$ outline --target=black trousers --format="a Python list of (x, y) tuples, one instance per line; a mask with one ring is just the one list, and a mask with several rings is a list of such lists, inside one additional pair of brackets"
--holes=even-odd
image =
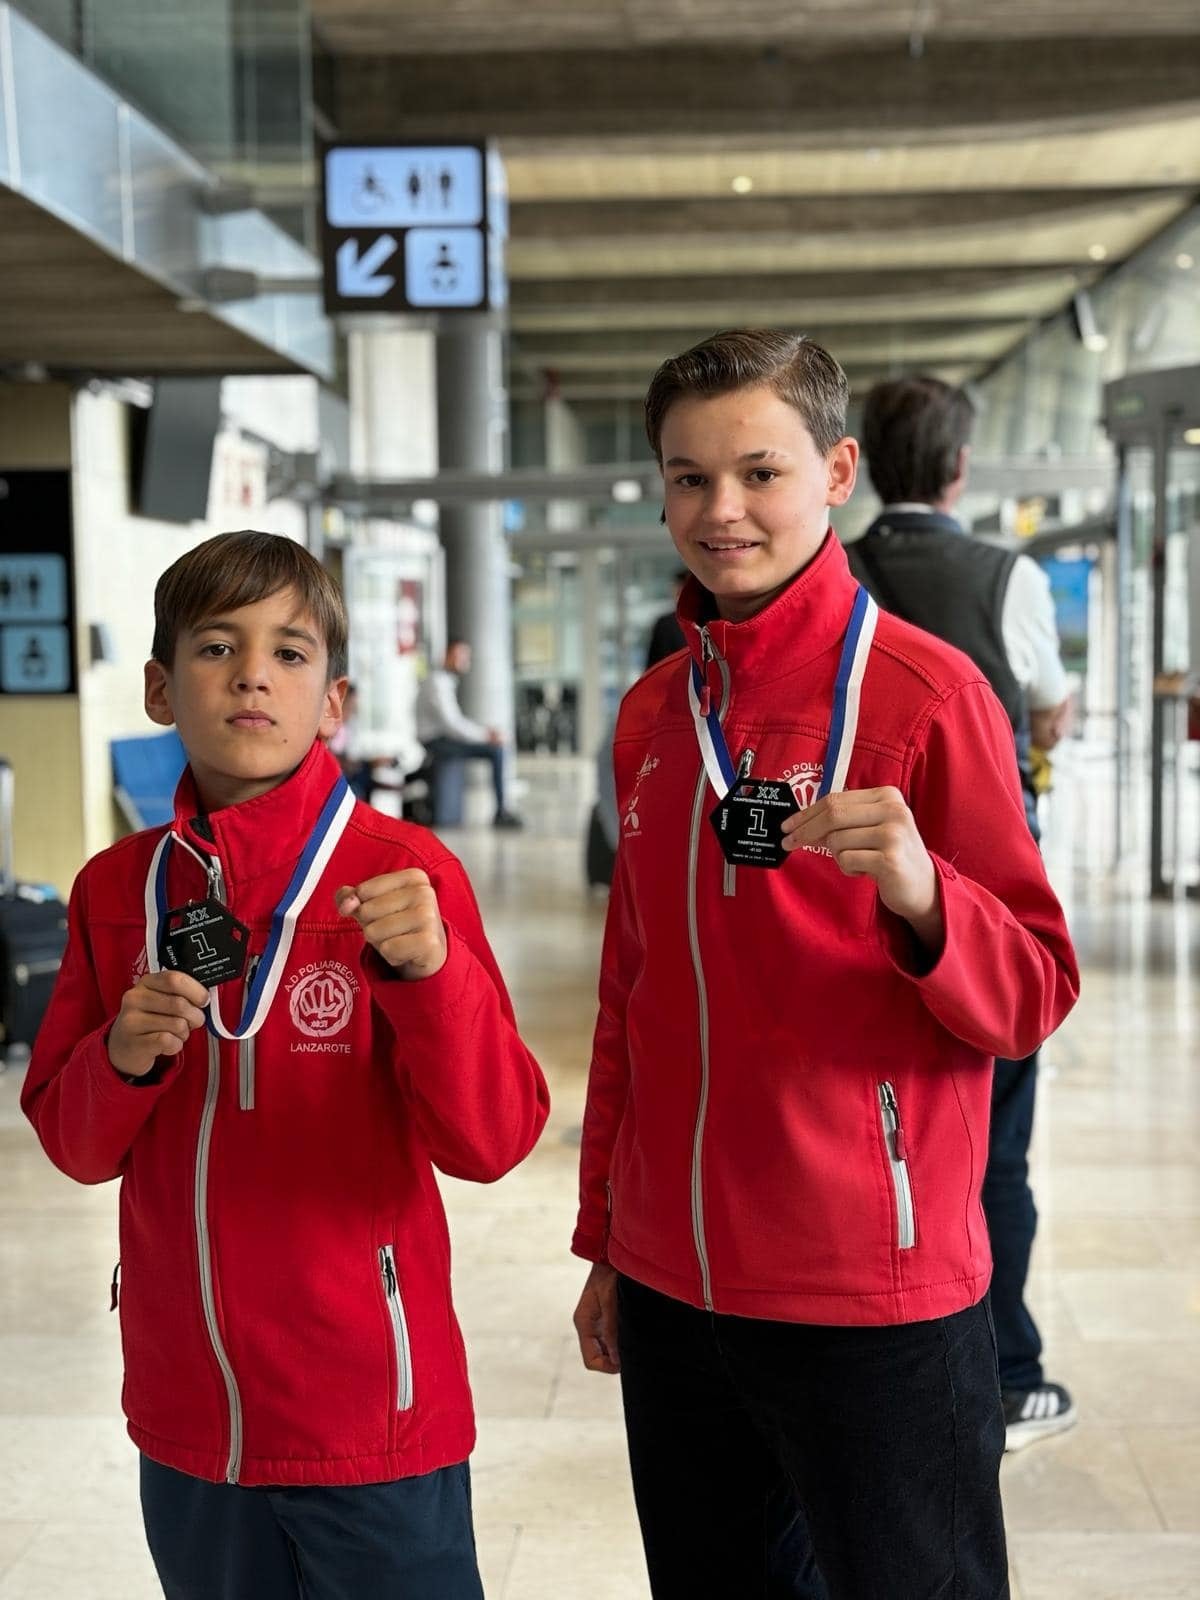
[(1003, 1389), (1028, 1390), (1043, 1382), (1041, 1337), (1023, 1299), (1037, 1223), (1037, 1211), (1028, 1178), (1028, 1154), (1033, 1127), (1038, 1054), (1019, 1060), (996, 1060), (992, 1091), (989, 1153), (981, 1196), (994, 1260), (990, 1296), (996, 1334), (1000, 1381)]
[(439, 737), (427, 741), (426, 748), (428, 755), (435, 761), (440, 758), (461, 760), (474, 759), (486, 762), (490, 767), (497, 812), (505, 810), (505, 751), (503, 747), (486, 743), (472, 743), (447, 737)]
[(141, 1456), (141, 1498), (148, 1543), (166, 1600), (484, 1600), (477, 1568), (471, 1512), (469, 1469), (465, 1463), (389, 1483), (343, 1487), (247, 1487), (206, 1482), (158, 1464)]
[(1007, 1600), (1009, 1588), (998, 1475), (1005, 1435), (987, 1301), (944, 1319), (891, 1327), (820, 1327), (705, 1313), (621, 1277), (618, 1300), (622, 1391), (635, 1496), (654, 1600)]

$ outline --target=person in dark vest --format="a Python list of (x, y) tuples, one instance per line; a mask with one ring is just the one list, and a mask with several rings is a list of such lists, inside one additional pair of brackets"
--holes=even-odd
[(686, 640), (683, 629), (678, 619), (676, 609), (688, 572), (684, 569), (679, 569), (673, 574), (672, 608), (656, 617), (647, 647), (646, 671), (658, 663), (657, 662), (686, 647)]
[[(1064, 733), (1070, 704), (1048, 579), (1031, 557), (970, 537), (952, 514), (965, 488), (974, 407), (966, 392), (931, 377), (917, 376), (880, 383), (866, 396), (862, 424), (862, 442), (872, 482), (884, 506), (861, 540), (848, 547), (851, 568), (883, 608), (959, 647), (987, 677), (1012, 722), (1029, 826), (1039, 838), (1030, 746), (1049, 750)], [(1043, 1376), (1041, 1337), (1023, 1298), (1038, 1215), (1027, 1176), (1038, 1058), (1037, 1052), (1023, 1060), (996, 1060), (988, 1162), (982, 1196), (995, 1260), (991, 1293), (1009, 1451), (1073, 1426), (1078, 1414), (1068, 1390)]]

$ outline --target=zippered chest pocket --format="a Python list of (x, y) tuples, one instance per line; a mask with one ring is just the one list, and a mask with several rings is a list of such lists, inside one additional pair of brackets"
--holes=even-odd
[(398, 1412), (410, 1410), (413, 1404), (413, 1380), (411, 1350), (407, 1321), (396, 1270), (393, 1246), (387, 1245), (378, 1250), (379, 1269), (394, 1345), (396, 1364), (396, 1382), (393, 1400), (393, 1409)]
[(889, 1082), (880, 1082), (877, 1087), (884, 1142), (887, 1155), (894, 1199), (897, 1243), (899, 1250), (913, 1249), (916, 1242), (915, 1206), (907, 1150), (898, 1102), (893, 1085)]

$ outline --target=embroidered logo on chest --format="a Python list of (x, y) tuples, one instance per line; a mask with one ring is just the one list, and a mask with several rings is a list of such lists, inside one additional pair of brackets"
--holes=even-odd
[(639, 804), (641, 784), (661, 763), (661, 758), (647, 754), (636, 776), (633, 793), (623, 818), (623, 831), (628, 836), (637, 834), (641, 825), (641, 821), (638, 808)]
[[(784, 778), (789, 784), (798, 805), (804, 809), (816, 803), (824, 771), (822, 762), (801, 762), (787, 768), (784, 773)], [(824, 845), (806, 845), (801, 847), (804, 852), (832, 857), (832, 852)]]
[(310, 964), (302, 968), (287, 981), (291, 1020), (298, 1030), (309, 1038), (322, 1039), (341, 1032), (350, 1022), (360, 982), (351, 969), (342, 963), (334, 961)]

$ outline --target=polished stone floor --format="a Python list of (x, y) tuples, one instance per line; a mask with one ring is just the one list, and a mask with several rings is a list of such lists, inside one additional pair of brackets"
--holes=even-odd
[[(1069, 762), (1051, 813), (1046, 852), (1075, 928), (1087, 979), (1082, 1003), (1048, 1048), (1036, 1139), (1036, 1187), (1042, 1218), (1030, 1296), (1046, 1337), (1049, 1374), (1074, 1388), (1082, 1414), (1078, 1428), (1007, 1460), (1002, 1474), (1019, 1600), (1193, 1600), (1200, 1595), (1200, 946), (1200, 906), (1148, 905), (1106, 870), (1101, 771), (1081, 756)], [(455, 1243), (455, 1293), (469, 1343), (481, 1427), (473, 1474), (481, 1558), (489, 1600), (646, 1600), (645, 1584), (626, 1473), (616, 1382), (581, 1370), (568, 1320), (585, 1268), (566, 1252), (573, 1212), (576, 1149), (604, 906), (582, 888), (580, 764), (543, 758), (524, 763), (525, 809), (539, 827), (521, 836), (468, 829), (449, 839), (468, 864), (525, 1032), (547, 1071), (556, 1105), (541, 1146), (519, 1171), (491, 1188), (445, 1184)], [(119, 1419), (120, 1358), (107, 1289), (115, 1253), (114, 1190), (76, 1187), (46, 1164), (17, 1108), (20, 1071), (0, 1075), (0, 1600), (151, 1600), (159, 1593), (141, 1540), (134, 1453)]]

